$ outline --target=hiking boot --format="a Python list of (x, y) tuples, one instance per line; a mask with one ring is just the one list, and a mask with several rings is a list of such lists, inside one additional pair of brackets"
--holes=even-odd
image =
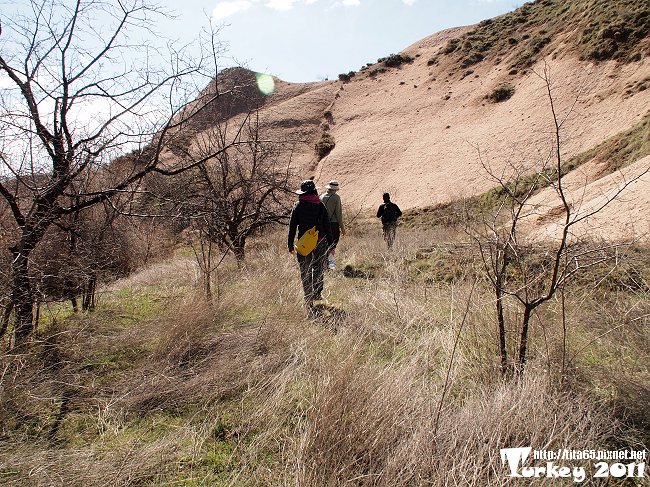
[(316, 319), (322, 317), (323, 313), (322, 311), (322, 307), (314, 303), (315, 304), (309, 306), (308, 309), (308, 317), (311, 319)]
[(336, 260), (334, 257), (330, 256), (328, 259), (328, 267), (330, 270), (334, 270), (335, 268)]

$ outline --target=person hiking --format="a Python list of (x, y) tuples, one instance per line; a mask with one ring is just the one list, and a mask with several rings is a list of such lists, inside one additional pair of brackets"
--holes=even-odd
[(293, 207), (290, 218), (288, 238), (288, 249), (291, 254), (295, 251), (294, 242), (297, 234), (299, 240), (303, 235), (314, 227), (318, 232), (318, 238), (315, 248), (307, 255), (296, 252), (299, 266), (305, 302), (311, 315), (314, 311), (314, 302), (322, 300), (323, 282), (327, 250), (332, 245), (333, 240), (326, 208), (322, 204), (319, 198), (315, 184), (312, 180), (306, 180), (301, 183), (300, 189), (295, 192), (299, 195), (299, 200)]
[(390, 201), (390, 193), (383, 193), (383, 199), (384, 203), (378, 207), (377, 218), (381, 218), (383, 230), (383, 237), (387, 244), (389, 251), (392, 247), (396, 236), (397, 219), (403, 215), (399, 207), (394, 203)]
[(320, 199), (327, 210), (333, 239), (333, 243), (328, 250), (328, 265), (329, 269), (333, 270), (336, 264), (335, 251), (338, 243), (341, 236), (345, 236), (345, 230), (343, 222), (341, 197), (337, 194), (340, 187), (339, 182), (335, 180), (331, 180), (326, 187), (327, 192), (321, 195)]

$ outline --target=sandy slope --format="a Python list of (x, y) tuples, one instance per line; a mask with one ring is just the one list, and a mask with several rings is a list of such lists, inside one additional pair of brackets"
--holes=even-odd
[[(610, 175), (590, 181), (591, 176), (594, 172), (595, 167), (583, 167), (575, 171), (564, 180), (565, 193), (570, 203), (573, 214), (572, 220), (580, 220), (572, 229), (572, 236), (596, 235), (616, 239), (632, 239), (645, 242), (650, 241), (650, 157), (647, 156), (622, 170)], [(528, 228), (531, 235), (537, 238), (556, 238), (561, 234), (565, 218), (557, 216), (562, 207), (558, 194), (553, 188), (548, 188), (533, 197), (530, 202), (534, 209), (533, 226)]]
[[(469, 76), (461, 80), (445, 77), (445, 65), (430, 67), (426, 63), (436, 50), (434, 39), (428, 40), (407, 50), (411, 55), (421, 54), (413, 64), (390, 70), (373, 78), (362, 76), (343, 86), (333, 108), (334, 123), (331, 131), (336, 140), (336, 148), (321, 164), (317, 172), (320, 180), (337, 177), (344, 183), (346, 199), (359, 203), (368, 200), (377, 201), (384, 190), (391, 191), (404, 208), (429, 205), (482, 191), (494, 185), (481, 165), (481, 159), (499, 174), (510, 164), (532, 166), (548, 153), (552, 140), (552, 121), (545, 83), (533, 72), (518, 78), (506, 75), (499, 66), (480, 66)], [(648, 61), (621, 67), (613, 63), (598, 66), (580, 63), (574, 58), (548, 60), (551, 71), (553, 92), (560, 116), (565, 116), (576, 99), (577, 103), (565, 124), (563, 135), (563, 150), (565, 158), (590, 148), (639, 122), (650, 108), (650, 92), (643, 92), (627, 97), (620, 96), (629, 80), (642, 79), (650, 73)], [(508, 77), (517, 90), (509, 101), (496, 104), (488, 103), (483, 97)]]
[[(276, 91), (267, 101), (262, 113), (277, 139), (289, 137), (300, 142), (292, 159), (297, 179), (315, 177), (320, 188), (333, 178), (342, 181), (341, 195), (348, 206), (372, 208), (379, 204), (384, 191), (391, 192), (394, 200), (404, 208), (427, 206), (482, 192), (496, 185), (488, 173), (506, 178), (513, 168), (525, 168), (530, 171), (542, 164), (552, 150), (553, 124), (546, 84), (538, 74), (550, 69), (551, 89), (558, 117), (562, 120), (562, 153), (565, 161), (640, 122), (650, 109), (650, 90), (626, 92), (629, 86), (650, 78), (650, 58), (627, 64), (582, 62), (561, 39), (554, 40), (544, 61), (538, 62), (532, 70), (510, 75), (507, 61), (486, 60), (473, 67), (472, 73), (460, 71), (452, 56), (441, 56), (438, 51), (452, 37), (461, 35), (470, 28), (457, 28), (435, 34), (407, 48), (404, 52), (414, 57), (414, 62), (382, 71), (379, 63), (358, 72), (350, 82), (332, 81), (295, 85), (278, 81)], [(647, 200), (640, 195), (650, 194), (650, 180), (644, 178), (633, 187), (636, 198), (631, 196), (607, 209), (603, 216), (622, 212), (632, 217), (635, 232), (647, 230)], [(614, 187), (615, 177), (599, 178), (597, 164), (586, 164), (572, 179), (578, 191), (588, 182), (582, 206)], [(314, 144), (320, 137), (325, 123), (337, 142), (334, 150), (319, 163), (314, 154)], [(514, 96), (503, 103), (490, 103), (484, 97), (504, 82), (515, 86)], [(616, 218), (618, 233), (631, 231), (631, 225)], [(638, 171), (650, 165), (647, 158), (633, 166)], [(602, 231), (610, 232), (611, 225), (602, 224)], [(440, 61), (429, 66), (434, 56)]]

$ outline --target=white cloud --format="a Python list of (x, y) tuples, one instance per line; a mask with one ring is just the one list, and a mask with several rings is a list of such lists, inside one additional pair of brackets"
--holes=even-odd
[(406, 5), (411, 6), (417, 1), (415, 0), (402, 0), (402, 2)]
[[(262, 0), (233, 0), (219, 2), (213, 11), (212, 17), (217, 20), (222, 19), (248, 9), (253, 5), (261, 3)], [(265, 6), (271, 9), (279, 11), (287, 11), (292, 10), (298, 4), (310, 5), (314, 4), (319, 0), (263, 0)], [(342, 0), (343, 5), (353, 5), (355, 6), (360, 4), (360, 0)]]
[[(294, 8), (295, 4), (311, 5), (317, 2), (319, 0), (269, 0), (265, 5), (270, 8), (276, 10), (282, 11), (286, 11), (290, 10)], [(360, 0), (347, 0), (350, 1), (357, 2)]]
[(359, 6), (360, 4), (360, 0), (342, 0), (342, 4), (345, 6)]
[(270, 0), (266, 5), (266, 6), (275, 10), (285, 11), (293, 9), (293, 5), (297, 0)]
[(214, 9), (212, 14), (212, 18), (216, 20), (220, 20), (237, 13), (248, 9), (252, 4), (249, 0), (238, 0), (236, 1), (227, 1), (218, 3)]

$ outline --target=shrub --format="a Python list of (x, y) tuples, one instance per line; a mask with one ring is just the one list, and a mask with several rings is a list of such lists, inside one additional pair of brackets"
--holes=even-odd
[(531, 46), (530, 48), (532, 52), (536, 54), (540, 52), (542, 48), (551, 42), (550, 36), (541, 35), (533, 38), (531, 42)]
[(444, 54), (450, 54), (454, 52), (458, 47), (460, 43), (460, 39), (458, 38), (453, 38), (455, 39), (450, 39), (446, 45), (442, 50), (443, 55)]
[(328, 131), (323, 131), (320, 139), (315, 145), (315, 151), (319, 162), (325, 157), (332, 151), (335, 146), (335, 141), (332, 135)]
[(462, 60), (461, 65), (463, 69), (475, 64), (476, 64), (482, 61), (485, 57), (484, 55), (478, 52), (471, 52), (467, 57)]
[(526, 49), (518, 54), (511, 68), (516, 69), (524, 68), (529, 67), (533, 65), (535, 60), (534, 57), (534, 53), (530, 49)]
[(509, 84), (504, 84), (494, 89), (488, 96), (489, 100), (493, 102), (493, 103), (497, 103), (502, 102), (507, 100), (513, 96), (515, 92), (515, 87)]
[(348, 72), (350, 73), (342, 73), (338, 75), (338, 79), (341, 81), (345, 82), (349, 82), (355, 75), (356, 73), (353, 71)]
[(392, 54), (386, 57), (378, 59), (378, 63), (383, 63), (387, 67), (399, 67), (401, 64), (413, 62), (413, 59), (411, 56), (404, 54)]

